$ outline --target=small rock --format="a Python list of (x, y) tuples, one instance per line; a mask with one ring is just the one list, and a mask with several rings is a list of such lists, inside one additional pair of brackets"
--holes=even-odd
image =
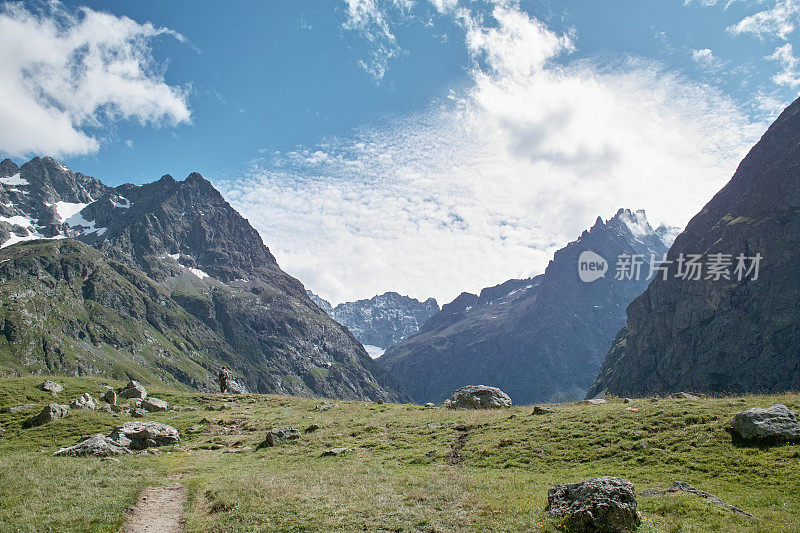
[(318, 406), (317, 405), (317, 410), (321, 411), (325, 411), (331, 409), (340, 407), (339, 406), (339, 404), (333, 404), (326, 402), (323, 403)]
[(145, 387), (140, 384), (134, 380), (130, 380), (126, 387), (119, 392), (119, 396), (126, 398), (137, 398), (142, 399), (146, 398), (147, 394)]
[(316, 431), (321, 428), (320, 427), (318, 424), (312, 424), (305, 428), (304, 432), (308, 434), (309, 433), (311, 433)]
[(686, 392), (677, 392), (679, 393), (674, 393), (667, 396), (668, 399), (699, 399), (702, 397), (699, 395)]
[(264, 441), (259, 447), (271, 447), (286, 441), (299, 439), (300, 435), (300, 431), (298, 429), (291, 427), (285, 427), (281, 428), (273, 428), (268, 430)]
[(322, 456), (338, 456), (347, 453), (351, 452), (354, 450), (351, 448), (336, 447), (338, 448), (333, 448), (326, 450), (322, 453)]
[(5, 432), (5, 430), (4, 429), (0, 427), (0, 438), (4, 436)]
[(77, 456), (96, 456), (105, 457), (113, 455), (131, 454), (130, 450), (111, 439), (101, 434), (97, 434), (73, 446), (66, 448), (61, 448), (52, 455), (58, 456), (60, 455)]
[(103, 398), (108, 404), (112, 405), (116, 405), (117, 398), (117, 394), (116, 393), (113, 389), (108, 389), (110, 390), (107, 390), (103, 397)]
[(554, 412), (553, 411), (552, 409), (536, 405), (531, 413), (531, 416), (536, 415), (542, 415), (550, 413)]
[(130, 412), (130, 415), (135, 418), (142, 418), (147, 417), (149, 413), (145, 410), (137, 407)]
[(644, 441), (640, 441), (634, 444), (634, 449), (638, 449), (642, 450), (647, 449), (647, 445)]
[(512, 403), (511, 398), (498, 388), (482, 385), (461, 387), (455, 391), (446, 407), (453, 408), (478, 409), (485, 409), (511, 407)]
[(187, 428), (187, 432), (191, 434), (202, 432), (205, 427), (204, 425), (200, 424), (196, 424)]
[(140, 405), (141, 407), (149, 412), (168, 411), (168, 404), (166, 401), (151, 397), (143, 400)]
[(623, 401), (623, 403), (627, 404), (632, 402), (633, 401), (629, 398), (624, 398)]
[(112, 409), (111, 405), (107, 404), (106, 404), (102, 406), (101, 410), (110, 414), (113, 414), (114, 412)]
[(23, 425), (23, 427), (32, 427), (41, 425), (57, 419), (69, 416), (70, 412), (69, 406), (53, 403), (43, 408), (43, 410), (37, 415), (28, 419)]
[(85, 393), (77, 398), (73, 400), (69, 403), (70, 408), (76, 409), (97, 410), (97, 405), (89, 393)]
[(633, 412), (637, 412), (639, 408), (630, 406), (625, 408), (628, 411)]
[(591, 478), (579, 483), (557, 485), (549, 489), (546, 510), (549, 516), (566, 518), (568, 527), (577, 531), (594, 532), (619, 532), (626, 533), (633, 532), (641, 522), (641, 517), (637, 509), (636, 495), (633, 484), (623, 479), (612, 477)]
[(114, 462), (118, 463), (121, 461), (117, 458), (113, 457), (105, 457), (100, 460), (103, 461)]
[(18, 413), (20, 412), (28, 409), (35, 406), (35, 404), (29, 403), (30, 404), (25, 404), (9, 407), (4, 408), (3, 411), (5, 413)]
[(114, 428), (108, 437), (123, 446), (135, 450), (141, 450), (150, 447), (170, 445), (175, 444), (180, 442), (179, 433), (174, 427), (162, 423), (150, 421), (130, 421)]
[(777, 404), (765, 409), (756, 407), (735, 415), (731, 423), (731, 428), (733, 432), (743, 439), (749, 441), (800, 441), (800, 429), (795, 414), (784, 405)]
[(431, 409), (435, 408), (435, 404), (430, 402), (429, 402), (425, 404), (425, 407)]
[(442, 424), (435, 422), (431, 422), (433, 423), (429, 423), (425, 426), (429, 429), (435, 429), (440, 427), (441, 425)]
[(436, 450), (432, 450), (425, 454), (425, 456), (426, 458), (431, 459), (435, 458), (437, 456), (437, 452)]
[(600, 405), (608, 403), (605, 399), (601, 398), (592, 398), (594, 399), (589, 399), (577, 402), (579, 403), (577, 404), (588, 405)]
[(39, 387), (41, 390), (49, 392), (54, 396), (63, 391), (63, 386), (53, 381), (48, 380), (39, 385)]

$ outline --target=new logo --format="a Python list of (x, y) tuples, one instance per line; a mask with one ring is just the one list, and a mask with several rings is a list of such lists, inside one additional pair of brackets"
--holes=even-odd
[(608, 269), (608, 262), (601, 256), (593, 251), (586, 250), (580, 254), (578, 262), (578, 275), (582, 282), (592, 282), (600, 278), (604, 277)]

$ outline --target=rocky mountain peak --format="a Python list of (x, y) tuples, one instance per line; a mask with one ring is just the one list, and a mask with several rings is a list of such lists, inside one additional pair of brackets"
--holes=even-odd
[(11, 159), (5, 158), (0, 164), (0, 178), (9, 177), (19, 173), (19, 168)]

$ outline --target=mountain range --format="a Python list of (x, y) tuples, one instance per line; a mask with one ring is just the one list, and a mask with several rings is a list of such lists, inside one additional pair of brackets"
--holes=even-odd
[(211, 389), (219, 366), (227, 365), (241, 390), (289, 394), (394, 401), (405, 400), (394, 379), (371, 359), (358, 340), (310, 301), (302, 284), (281, 270), (256, 230), (235, 211), (206, 179), (194, 172), (181, 182), (167, 175), (150, 184), (108, 187), (100, 181), (73, 171), (51, 158), (35, 158), (20, 167), (8, 159), (0, 164), (0, 368), (6, 373), (63, 373), (77, 375), (99, 375), (182, 384), (199, 389)]
[(361, 342), (372, 357), (379, 357), (388, 348), (415, 334), (428, 319), (440, 310), (435, 299), (429, 298), (423, 302), (394, 292), (389, 292), (366, 299), (343, 303), (335, 307), (309, 290), (309, 297), (324, 311), (335, 320), (344, 325)]
[[(627, 324), (618, 334), (588, 395), (608, 394), (637, 396), (687, 391), (721, 394), (735, 394), (800, 390), (800, 98), (784, 110), (740, 164), (730, 181), (712, 198), (679, 235), (668, 253), (668, 277), (655, 277), (645, 292), (627, 308)], [(693, 256), (702, 269), (698, 275), (689, 269), (687, 259)]]
[[(416, 402), (440, 402), (462, 385), (481, 384), (499, 387), (517, 403), (582, 399), (596, 377), (610, 343), (625, 320), (625, 308), (647, 285), (648, 266), (643, 266), (639, 279), (616, 279), (615, 263), (624, 254), (639, 256), (648, 264), (652, 255), (661, 260), (676, 230), (665, 226), (653, 230), (644, 212), (621, 209), (607, 222), (598, 217), (592, 228), (557, 252), (543, 274), (530, 279), (516, 279), (482, 290), (479, 294), (463, 293), (430, 318), (414, 336), (389, 349), (377, 360), (399, 380), (405, 392)], [(584, 282), (579, 276), (579, 261), (587, 250), (607, 261), (604, 277)]]

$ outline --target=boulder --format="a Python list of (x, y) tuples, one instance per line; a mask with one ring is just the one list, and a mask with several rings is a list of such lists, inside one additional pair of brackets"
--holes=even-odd
[(451, 408), (480, 409), (484, 409), (510, 407), (512, 404), (510, 397), (498, 388), (482, 385), (468, 386), (462, 387), (455, 391), (449, 401), (445, 402), (445, 406)]
[(434, 409), (436, 407), (434, 403), (430, 402), (429, 402), (425, 404), (425, 407), (430, 409)]
[(305, 428), (304, 432), (308, 434), (308, 433), (312, 433), (320, 429), (320, 426), (317, 424), (312, 424)]
[(140, 384), (134, 380), (130, 380), (127, 386), (119, 392), (119, 396), (126, 398), (135, 398), (142, 399), (146, 398), (147, 394), (145, 387)]
[(73, 446), (59, 449), (53, 455), (58, 456), (62, 455), (73, 456), (90, 456), (105, 457), (115, 455), (129, 454), (132, 452), (108, 437), (101, 434), (97, 434)]
[(589, 399), (578, 402), (579, 404), (588, 405), (599, 405), (606, 404), (607, 402), (608, 401), (602, 398), (592, 398), (594, 399)]
[(162, 423), (150, 421), (131, 421), (114, 428), (108, 437), (116, 442), (120, 445), (135, 450), (142, 450), (149, 447), (170, 445), (180, 442), (178, 431), (173, 427)]
[(637, 508), (636, 494), (633, 484), (623, 479), (605, 476), (605, 477), (588, 479), (583, 482), (557, 485), (549, 489), (546, 511), (549, 516), (564, 518), (570, 530), (585, 532), (614, 533), (626, 533), (634, 531), (642, 520)]
[(116, 393), (113, 389), (108, 389), (110, 390), (107, 390), (103, 397), (103, 398), (108, 404), (112, 405), (116, 405), (117, 398), (117, 394)]
[(533, 407), (531, 414), (532, 415), (542, 415), (551, 413), (554, 411), (551, 409), (537, 405)]
[(39, 387), (41, 390), (49, 392), (54, 396), (63, 391), (63, 386), (57, 383), (50, 380), (48, 380), (39, 385)]
[(25, 427), (32, 427), (42, 425), (57, 419), (69, 416), (70, 412), (69, 406), (54, 403), (45, 406), (39, 414), (28, 419), (23, 425)]
[(150, 412), (164, 411), (168, 411), (168, 404), (166, 401), (151, 397), (146, 399), (141, 402), (140, 407)]
[(731, 423), (731, 430), (741, 438), (748, 441), (800, 441), (800, 427), (794, 413), (784, 405), (777, 404), (765, 409), (756, 407), (735, 415)]
[(69, 407), (75, 409), (97, 410), (97, 405), (89, 393), (84, 393), (84, 394), (70, 402)]
[(700, 395), (686, 392), (679, 392), (677, 393), (669, 394), (666, 399), (699, 399), (703, 396)]
[(333, 448), (326, 450), (322, 453), (322, 456), (336, 456), (351, 452), (354, 449), (350, 448), (336, 447), (338, 448)]
[(130, 415), (135, 418), (143, 418), (148, 416), (148, 411), (144, 409), (137, 407), (130, 411)]
[(1, 412), (8, 413), (18, 413), (28, 409), (36, 405), (32, 403), (27, 404), (22, 404), (14, 406), (4, 408)]
[(291, 440), (299, 439), (300, 435), (300, 431), (298, 429), (291, 427), (284, 427), (282, 428), (273, 428), (268, 430), (264, 441), (260, 447), (271, 447), (286, 441)]

